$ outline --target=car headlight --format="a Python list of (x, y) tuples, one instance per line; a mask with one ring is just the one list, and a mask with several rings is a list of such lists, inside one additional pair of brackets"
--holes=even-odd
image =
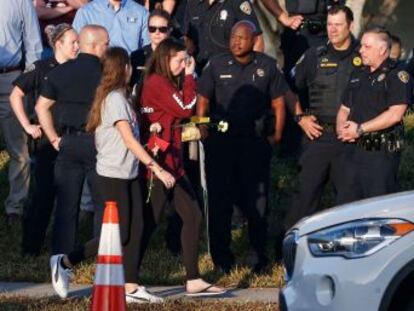
[(360, 220), (347, 223), (328, 228), (312, 233), (308, 237), (308, 243), (310, 251), (314, 256), (342, 256), (349, 259), (363, 257), (371, 255), (410, 232), (414, 230), (414, 224), (400, 219), (367, 219), (365, 220)]

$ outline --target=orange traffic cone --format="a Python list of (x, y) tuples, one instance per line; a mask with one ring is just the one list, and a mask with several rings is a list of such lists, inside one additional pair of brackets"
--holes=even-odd
[(106, 202), (99, 246), (95, 278), (92, 296), (92, 305), (91, 310), (102, 311), (114, 311), (127, 310), (126, 305), (124, 283), (125, 285), (120, 236), (118, 211), (116, 202)]

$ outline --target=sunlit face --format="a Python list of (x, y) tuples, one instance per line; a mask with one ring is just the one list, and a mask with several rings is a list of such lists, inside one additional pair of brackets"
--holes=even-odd
[(348, 25), (345, 13), (340, 11), (336, 14), (332, 15), (328, 15), (327, 20), (327, 32), (329, 40), (334, 46), (340, 45), (344, 44), (349, 37), (352, 23)]
[(178, 52), (170, 58), (169, 64), (170, 70), (173, 76), (179, 76), (185, 68), (187, 54), (186, 51), (180, 51)]
[(77, 33), (73, 30), (67, 30), (60, 39), (56, 42), (55, 46), (56, 50), (58, 50), (65, 59), (66, 60), (72, 59), (76, 58), (77, 55), (79, 50), (78, 37)]
[(241, 57), (248, 54), (253, 51), (254, 41), (254, 36), (251, 30), (247, 26), (241, 25), (239, 27), (235, 28), (231, 34), (230, 41), (230, 47), (231, 53), (235, 56)]
[(361, 42), (360, 53), (362, 61), (365, 66), (373, 66), (377, 64), (379, 60), (384, 60), (384, 54), (386, 50), (385, 42), (381, 41), (375, 33), (367, 33), (362, 36)]
[(100, 58), (103, 56), (106, 51), (108, 47), (110, 42), (108, 33), (105, 31), (100, 31), (98, 36), (98, 33), (97, 35), (97, 39), (95, 45), (95, 55)]
[(150, 18), (148, 25), (150, 41), (155, 47), (159, 45), (162, 41), (168, 37), (170, 33), (170, 30), (168, 26), (168, 21), (162, 17), (158, 16), (154, 16)]

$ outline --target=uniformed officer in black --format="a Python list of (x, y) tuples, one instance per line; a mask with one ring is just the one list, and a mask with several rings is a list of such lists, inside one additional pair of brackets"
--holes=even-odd
[[(72, 252), (74, 247), (77, 219), (82, 188), (85, 178), (89, 181), (93, 201), (96, 206), (96, 221), (101, 219), (100, 198), (96, 182), (96, 173), (95, 169), (96, 153), (93, 135), (85, 132), (86, 121), (94, 96), (96, 88), (100, 82), (101, 70), (101, 65), (99, 57), (103, 55), (109, 43), (108, 33), (103, 27), (94, 25), (84, 26), (79, 35), (80, 53), (78, 57), (58, 67), (50, 73), (42, 86), (41, 93), (36, 106), (36, 110), (41, 125), (51, 144), (58, 152), (55, 167), (55, 179), (57, 195), (57, 202), (52, 242), (52, 252), (55, 254)], [(55, 105), (58, 120), (54, 123), (51, 117), (50, 109)]]
[(218, 54), (229, 51), (228, 44), (231, 30), (234, 24), (241, 20), (249, 20), (256, 26), (258, 37), (254, 46), (255, 51), (263, 51), (264, 43), (258, 21), (252, 6), (249, 0), (188, 0), (185, 14), (184, 33), (188, 49), (191, 54), (195, 55), (197, 64), (197, 72), (199, 73), (204, 66), (211, 57)]
[[(347, 6), (333, 6), (328, 12), (327, 21), (327, 30), (329, 42), (317, 47), (309, 48), (298, 62), (295, 68), (295, 81), (297, 89), (307, 91), (307, 103), (302, 96), (301, 104), (297, 101), (295, 109), (295, 120), (307, 136), (303, 137), (302, 152), (299, 162), (300, 167), (298, 193), (294, 196), (291, 208), (287, 211), (286, 220), (287, 229), (301, 218), (315, 212), (318, 208), (324, 187), (328, 180), (331, 180), (335, 189), (337, 203), (344, 203), (349, 197), (347, 193), (350, 189), (350, 185), (345, 184), (342, 171), (344, 143), (336, 138), (336, 116), (342, 101), (342, 97), (353, 69), (363, 65), (358, 53), (359, 43), (350, 35), (353, 21), (353, 13)], [(308, 113), (304, 114), (305, 106)]]
[(407, 72), (398, 67), (389, 58), (391, 43), (390, 35), (382, 29), (372, 29), (362, 35), (360, 53), (364, 67), (353, 72), (344, 96), (343, 103), (340, 107), (337, 118), (337, 131), (339, 139), (348, 143), (345, 157), (347, 164), (344, 170), (354, 173), (353, 181), (358, 187), (357, 197), (361, 199), (385, 194), (395, 191), (396, 180), (403, 140), (402, 138), (403, 132), (402, 120), (411, 99), (412, 89), (412, 79)]
[(231, 220), (234, 203), (240, 208), (248, 220), (250, 242), (259, 257), (254, 271), (260, 272), (267, 264), (266, 249), (266, 212), (271, 144), (280, 142), (284, 124), (285, 110), (283, 96), (289, 89), (274, 59), (258, 52), (253, 51), (256, 29), (250, 21), (240, 21), (233, 28), (230, 41), (230, 52), (213, 57), (204, 70), (199, 85), (199, 101), (197, 107), (197, 116), (208, 116), (214, 121), (226, 120), (229, 124), (227, 133), (210, 132), (206, 142), (206, 170), (209, 199), (209, 216), (211, 251), (214, 264), (227, 273), (234, 264), (234, 257), (230, 249), (231, 235)]
[[(33, 255), (39, 255), (44, 239), (49, 221), (54, 205), (55, 194), (54, 183), (54, 164), (57, 154), (56, 150), (52, 147), (46, 137), (42, 136), (41, 126), (37, 124), (37, 119), (34, 113), (34, 105), (39, 95), (42, 82), (48, 73), (60, 64), (76, 57), (78, 50), (78, 35), (71, 25), (67, 24), (60, 24), (56, 26), (49, 26), (47, 34), (50, 45), (54, 51), (54, 56), (48, 59), (37, 61), (13, 82), (14, 87), (10, 97), (11, 106), (17, 118), (27, 134), (34, 140), (36, 146), (34, 151), (35, 165), (34, 175), (35, 179), (34, 191), (30, 205), (26, 211), (23, 226), (23, 231), (22, 250), (24, 254)], [(25, 96), (28, 104), (24, 104)]]

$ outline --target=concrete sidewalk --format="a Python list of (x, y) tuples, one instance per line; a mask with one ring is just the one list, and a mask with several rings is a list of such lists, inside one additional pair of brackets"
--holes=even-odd
[[(58, 297), (54, 291), (51, 284), (45, 283), (6, 282), (0, 282), (0, 296), (7, 297), (11, 297), (16, 296), (33, 298)], [(231, 289), (225, 294), (221, 296), (215, 296), (202, 299), (218, 299), (226, 301), (261, 302), (278, 303), (278, 297), (279, 289), (275, 288), (257, 288), (237, 289)], [(194, 299), (185, 296), (185, 291), (183, 286), (148, 286), (147, 288), (153, 293), (167, 299), (178, 299), (182, 298), (189, 299)], [(71, 285), (69, 297), (82, 297), (90, 295), (92, 287), (91, 285)]]

